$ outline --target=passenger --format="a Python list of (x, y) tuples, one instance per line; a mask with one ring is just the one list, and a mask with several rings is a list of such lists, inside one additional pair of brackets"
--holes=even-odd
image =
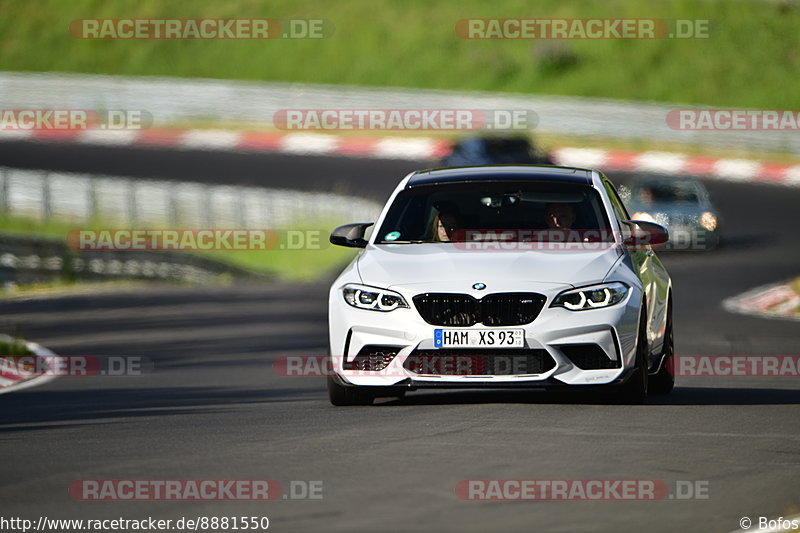
[(434, 217), (433, 226), (433, 240), (437, 242), (450, 242), (455, 237), (455, 233), (461, 228), (460, 218), (455, 212), (449, 211), (441, 211)]

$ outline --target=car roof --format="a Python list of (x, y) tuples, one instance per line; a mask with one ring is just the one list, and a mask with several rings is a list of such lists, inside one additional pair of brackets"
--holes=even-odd
[(691, 186), (702, 189), (705, 188), (703, 184), (699, 179), (692, 177), (686, 177), (682, 176), (678, 177), (671, 177), (649, 176), (647, 177), (642, 177), (634, 181), (631, 185), (632, 188), (636, 188), (656, 186), (663, 186), (684, 187)]
[(489, 136), (473, 136), (463, 137), (457, 140), (455, 144), (460, 145), (458, 144), (474, 143), (476, 142), (490, 144), (515, 144), (528, 146), (532, 146), (530, 139), (518, 136), (510, 136), (493, 135)]
[(558, 182), (588, 185), (592, 185), (592, 170), (577, 168), (541, 165), (485, 165), (481, 166), (459, 167), (435, 169), (420, 171), (411, 175), (405, 188), (412, 188), (417, 186), (448, 183), (523, 181)]

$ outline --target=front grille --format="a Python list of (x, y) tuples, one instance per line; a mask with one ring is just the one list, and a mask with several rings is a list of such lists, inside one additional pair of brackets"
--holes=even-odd
[(456, 327), (470, 326), (481, 323), (487, 326), (516, 326), (530, 323), (537, 317), (545, 303), (546, 297), (537, 293), (497, 293), (488, 295), (479, 300), (467, 294), (439, 293), (426, 293), (414, 297), (413, 301), (419, 313), (426, 322), (433, 325)]
[(601, 369), (620, 368), (620, 360), (613, 360), (608, 357), (601, 347), (595, 344), (576, 344), (572, 345), (563, 345), (558, 347), (575, 366), (583, 370)]
[(365, 345), (352, 361), (343, 361), (343, 370), (374, 371), (381, 371), (387, 367), (401, 349), (401, 347), (374, 345)]
[(403, 366), (407, 370), (416, 374), (425, 375), (509, 375), (540, 374), (548, 371), (555, 367), (556, 363), (544, 349), (515, 349), (499, 350), (465, 349), (430, 350), (420, 349), (413, 352), (406, 359)]

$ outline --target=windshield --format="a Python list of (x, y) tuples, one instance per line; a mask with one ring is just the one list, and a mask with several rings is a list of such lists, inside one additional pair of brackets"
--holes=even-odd
[(634, 202), (644, 205), (651, 205), (655, 203), (699, 203), (700, 199), (696, 185), (691, 182), (676, 182), (674, 183), (656, 183), (638, 184), (634, 187), (632, 196)]
[(483, 182), (429, 185), (404, 190), (397, 196), (377, 234), (375, 244), (460, 241), (480, 239), (525, 240), (531, 237), (531, 232), (536, 232), (536, 239), (545, 240), (554, 232), (570, 231), (578, 234), (588, 231), (595, 235), (604, 235), (601, 240), (607, 240), (611, 232), (598, 192), (590, 186), (577, 184), (529, 182)]

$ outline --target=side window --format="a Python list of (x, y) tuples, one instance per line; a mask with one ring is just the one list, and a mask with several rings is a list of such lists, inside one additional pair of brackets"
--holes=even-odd
[(618, 220), (621, 222), (630, 219), (630, 216), (627, 211), (616, 190), (609, 180), (605, 179), (603, 182)]

